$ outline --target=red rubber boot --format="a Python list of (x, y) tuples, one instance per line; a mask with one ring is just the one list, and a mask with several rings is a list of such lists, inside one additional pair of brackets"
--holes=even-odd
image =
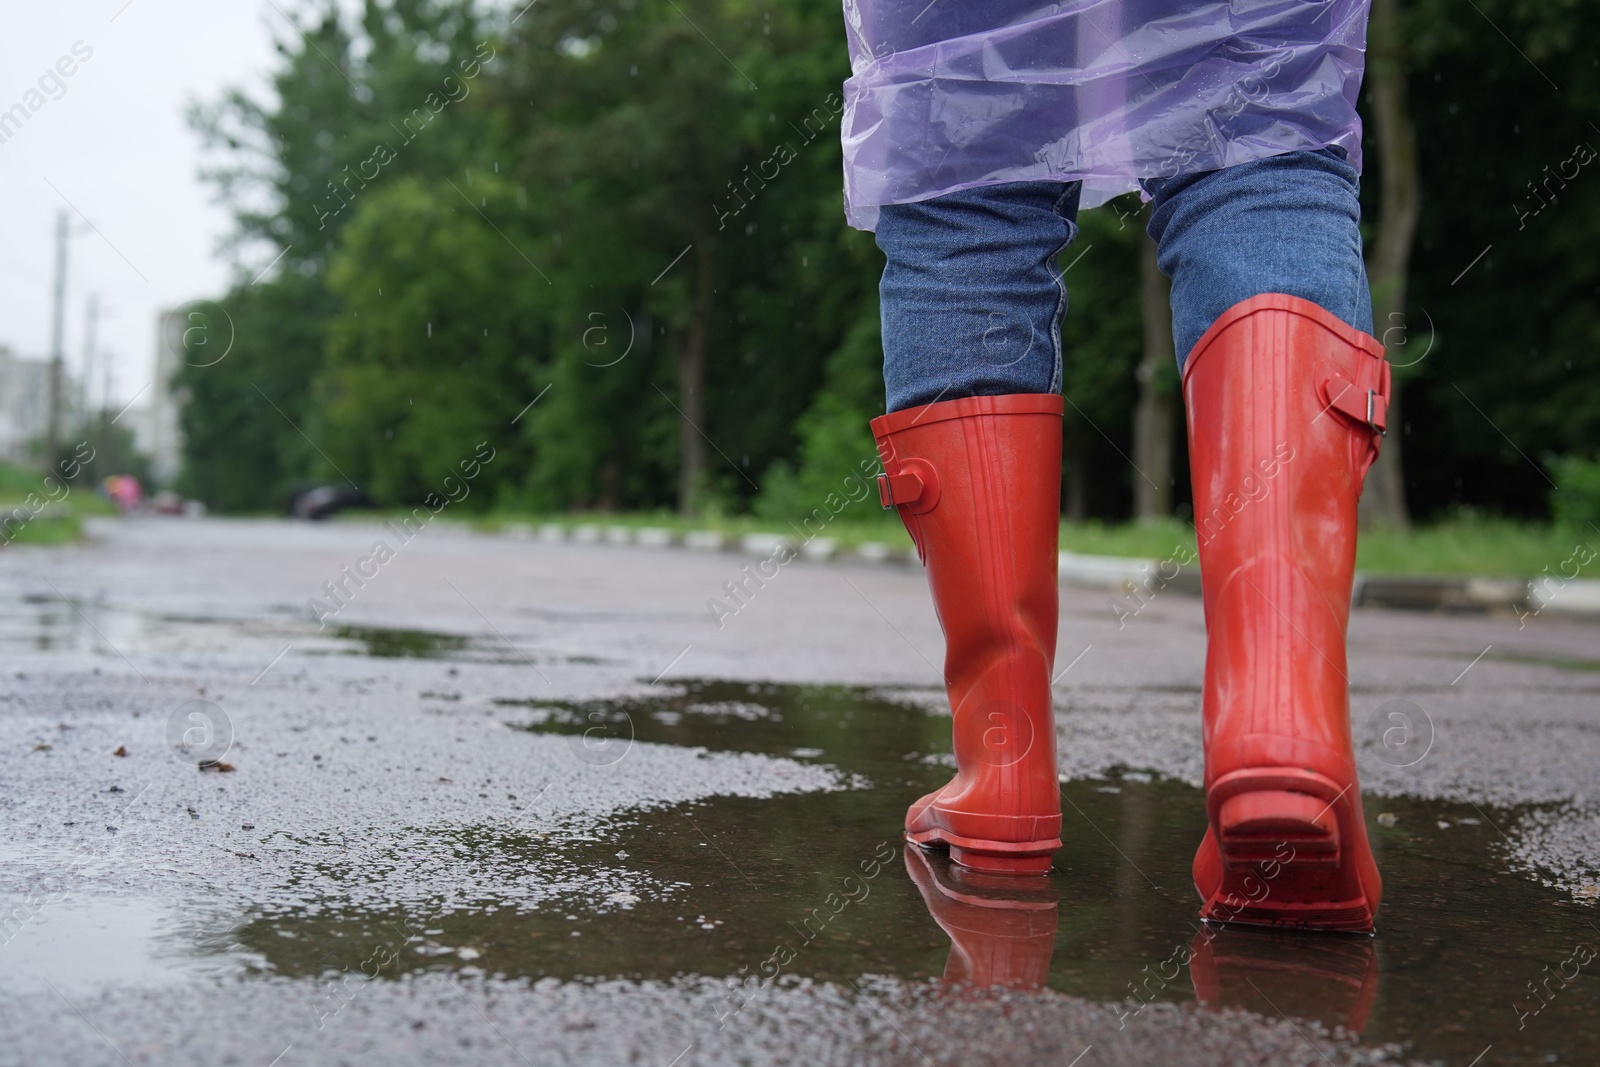
[(878, 481), (883, 505), (897, 507), (924, 563), (946, 642), (945, 680), (953, 717), (953, 744), (958, 772), (952, 783), (912, 804), (906, 820), (906, 838), (920, 846), (949, 845), (951, 861), (976, 870), (1017, 874), (1045, 874), (1060, 843), (1061, 816), (1050, 686), (1058, 615), (1057, 577), (1062, 398), (1057, 395), (1030, 394), (958, 399), (895, 412), (872, 421), (885, 473)]
[(1381, 344), (1308, 301), (1270, 293), (1241, 302), (1223, 314), (1196, 344), (1183, 373), (1208, 643), (1204, 690), (1205, 787), (1210, 827), (1192, 866), (1204, 919), (1330, 930), (1371, 930), (1382, 890), (1364, 824), (1350, 730), (1345, 643), (1353, 578), (1358, 496), (1384, 430), (1390, 376)]

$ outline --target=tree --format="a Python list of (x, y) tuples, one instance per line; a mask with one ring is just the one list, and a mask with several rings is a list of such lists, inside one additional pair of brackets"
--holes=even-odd
[[(625, 461), (630, 472), (655, 469), (665, 453), (675, 461), (676, 505), (691, 515), (713, 500), (736, 506), (757, 491), (756, 473), (795, 448), (794, 424), (821, 382), (823, 363), (861, 312), (860, 251), (871, 239), (846, 232), (839, 209), (837, 121), (840, 83), (847, 67), (834, 11), (725, 0), (686, 14), (670, 2), (643, 2), (625, 13), (575, 2), (542, 4), (523, 16), (508, 47), (504, 98), (520, 156), (519, 177), (550, 203), (560, 245), (551, 271), (558, 305), (553, 372), (561, 380), (586, 380), (600, 390), (551, 390), (552, 409), (527, 431), (538, 439), (544, 484), (562, 483), (569, 495)], [(623, 364), (581, 347), (579, 340), (602, 326), (613, 337), (625, 323), (641, 343)], [(588, 434), (574, 439), (577, 407), (592, 413)], [(577, 478), (549, 467), (554, 456), (585, 469)], [(674, 440), (662, 450), (661, 419), (671, 419)], [(659, 486), (646, 486), (645, 501), (660, 499)]]
[(1465, 10), (1449, 0), (1413, 0), (1402, 9), (1410, 57), (1409, 104), (1428, 149), (1419, 161), (1425, 200), (1417, 231), (1417, 265), (1409, 284), (1411, 318), (1403, 357), (1410, 366), (1402, 419), (1391, 421), (1390, 441), (1404, 433), (1409, 501), (1418, 517), (1436, 517), (1462, 506), (1536, 518), (1548, 515), (1549, 473), (1537, 462), (1546, 452), (1593, 455), (1600, 449), (1600, 259), (1593, 252), (1600, 235), (1600, 121), (1600, 72), (1586, 43), (1600, 37), (1600, 7), (1570, 0), (1534, 5), (1484, 0)]
[(1080, 235), (1063, 255), (1070, 301), (1063, 328), (1064, 456), (1064, 510), (1069, 521), (1084, 521), (1092, 515), (1126, 517), (1134, 486), (1148, 478), (1131, 459), (1133, 399), (1137, 394), (1136, 372), (1142, 347), (1143, 327), (1139, 288), (1131, 282), (1138, 277), (1141, 242), (1148, 242), (1140, 226), (1137, 198), (1131, 195), (1080, 216)]
[(273, 77), (275, 104), (262, 104), (237, 91), (190, 111), (190, 122), (215, 158), (203, 173), (234, 211), (236, 231), (228, 247), (237, 256), (252, 248), (262, 262), (277, 260), (276, 276), (246, 283), (259, 269), (239, 266), (240, 282), (220, 301), (236, 332), (234, 350), (214, 367), (183, 366), (179, 379), (193, 394), (183, 416), (186, 438), (185, 488), (219, 510), (275, 508), (285, 487), (312, 476), (342, 479), (325, 447), (308, 437), (321, 424), (311, 386), (323, 364), (327, 326), (340, 314), (339, 301), (325, 289), (328, 264), (341, 232), (364, 203), (407, 173), (447, 174), (462, 146), (485, 141), (470, 99), (481, 67), (482, 28), (471, 1), (431, 3), (423, 0), (366, 1), (356, 28), (348, 27), (332, 3), (317, 9), (276, 46), (283, 64)]
[[(1175, 359), (1170, 303), (1171, 283), (1157, 266), (1157, 244), (1146, 236), (1140, 243), (1140, 300), (1143, 331), (1143, 352), (1135, 373), (1138, 389), (1133, 421), (1133, 465), (1144, 474), (1134, 482), (1134, 516), (1141, 521), (1167, 518), (1172, 511), (1174, 400), (1176, 390)], [(1141, 219), (1147, 226), (1149, 214), (1148, 206)]]
[(478, 214), (509, 215), (501, 206), (515, 199), (507, 180), (477, 171), (457, 184), (401, 177), (367, 197), (342, 232), (328, 270), (327, 285), (343, 312), (329, 324), (324, 364), (315, 381), (316, 411), (309, 430), (346, 473), (383, 501), (420, 501), (433, 492), (484, 444), (496, 455), (471, 480), (472, 509), (490, 501), (497, 492), (513, 492), (525, 478), (529, 454), (513, 421), (538, 392), (533, 385), (541, 340), (538, 278), (513, 242)]
[(311, 404), (311, 383), (321, 364), (325, 323), (335, 310), (333, 300), (317, 280), (293, 271), (270, 285), (239, 285), (222, 299), (233, 344), (219, 363), (209, 354), (189, 358), (179, 366), (176, 384), (190, 395), (180, 414), (186, 459), (178, 484), (179, 491), (221, 511), (278, 510), (286, 492), (322, 462), (300, 428), (307, 425)]
[[(1376, 138), (1380, 188), (1378, 217), (1366, 259), (1375, 326), (1393, 368), (1405, 366), (1399, 346), (1406, 343), (1405, 314), (1409, 264), (1422, 202), (1415, 130), (1408, 105), (1405, 35), (1399, 0), (1372, 0), (1366, 74)], [(1394, 370), (1388, 414), (1391, 431), (1367, 477), (1360, 508), (1362, 521), (1404, 528), (1409, 525), (1402, 460), (1403, 418), (1402, 391), (1404, 375)]]

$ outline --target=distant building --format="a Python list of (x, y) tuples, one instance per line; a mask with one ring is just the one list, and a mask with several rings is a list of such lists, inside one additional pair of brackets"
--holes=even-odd
[(44, 435), (47, 427), (49, 392), (49, 360), (24, 359), (15, 355), (9, 347), (0, 344), (0, 460), (21, 463), (31, 462), (29, 444)]
[(142, 405), (129, 409), (122, 421), (133, 430), (136, 448), (150, 458), (152, 479), (159, 486), (171, 486), (181, 469), (183, 444), (178, 415), (187, 399), (187, 392), (175, 386), (174, 377), (179, 365), (179, 353), (183, 351), (183, 337), (187, 324), (181, 311), (168, 310), (158, 314), (157, 323), (153, 381), (140, 399)]
[(174, 380), (183, 348), (184, 318), (176, 311), (168, 310), (158, 317), (155, 362), (155, 375), (150, 414), (151, 440), (146, 451), (152, 461), (152, 475), (158, 484), (168, 486), (175, 480), (181, 467), (183, 445), (178, 416), (187, 397), (187, 390), (180, 390)]

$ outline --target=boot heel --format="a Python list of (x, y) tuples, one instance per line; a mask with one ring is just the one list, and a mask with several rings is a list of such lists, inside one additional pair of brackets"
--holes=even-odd
[(1330, 781), (1312, 773), (1293, 769), (1260, 769), (1229, 774), (1213, 784), (1212, 823), (1194, 863), (1194, 876), (1204, 900), (1202, 918), (1218, 922), (1332, 930), (1371, 931), (1377, 896), (1363, 884), (1361, 865), (1350, 845), (1362, 841), (1358, 807)]
[(1051, 869), (1053, 850), (1031, 855), (1006, 852), (987, 852), (952, 845), (949, 851), (951, 863), (973, 870), (988, 873), (1019, 875), (1047, 875)]
[(1340, 863), (1340, 833), (1332, 805), (1317, 796), (1282, 790), (1264, 790), (1236, 794), (1223, 802), (1218, 812), (1218, 838), (1224, 862), (1231, 870), (1252, 870), (1258, 865), (1274, 862), (1309, 867), (1338, 867)]

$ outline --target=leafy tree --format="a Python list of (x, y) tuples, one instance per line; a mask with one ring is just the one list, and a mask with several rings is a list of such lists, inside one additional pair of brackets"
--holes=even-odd
[(1411, 106), (1420, 137), (1423, 198), (1407, 317), (1405, 362), (1415, 360), (1403, 424), (1390, 430), (1405, 437), (1407, 483), (1415, 511), (1433, 517), (1463, 505), (1527, 515), (1545, 515), (1551, 482), (1534, 460), (1545, 452), (1595, 456), (1600, 450), (1600, 265), (1593, 248), (1600, 235), (1600, 157), (1579, 165), (1581, 144), (1600, 150), (1600, 70), (1587, 43), (1600, 37), (1600, 8), (1571, 0), (1536, 5), (1480, 0), (1477, 13), (1440, 0), (1413, 0), (1408, 19)]
[[(736, 499), (749, 496), (766, 462), (794, 447), (789, 428), (820, 381), (822, 361), (860, 311), (859, 272), (840, 277), (829, 268), (858, 254), (863, 242), (843, 236), (839, 218), (837, 120), (845, 64), (834, 12), (731, 0), (695, 8), (693, 19), (671, 2), (543, 4), (527, 13), (510, 48), (506, 98), (530, 103), (511, 112), (528, 184), (553, 203), (560, 249), (551, 274), (565, 328), (556, 330), (553, 371), (558, 382), (597, 381), (591, 370), (609, 360), (577, 343), (602, 321), (612, 333), (628, 322), (638, 340), (628, 373), (607, 373), (603, 388), (551, 390), (552, 409), (528, 431), (541, 445), (542, 486), (564, 485), (568, 493), (598, 477), (605, 489), (580, 495), (612, 504), (621, 499), (619, 465), (647, 472), (669, 457), (676, 463), (678, 507), (693, 514), (709, 488)], [(581, 443), (571, 434), (579, 410), (613, 431)], [(651, 476), (645, 499), (662, 501), (660, 476)], [(664, 439), (663, 421), (676, 427), (676, 443)]]
[(364, 200), (341, 234), (326, 280), (342, 311), (328, 326), (326, 361), (316, 382), (313, 434), (348, 474), (382, 501), (417, 501), (432, 492), (485, 442), (497, 456), (474, 479), (475, 502), (487, 502), (496, 491), (521, 484), (527, 456), (513, 422), (536, 394), (532, 384), (539, 331), (529, 267), (516, 248), (478, 213), (510, 197), (507, 180), (476, 172), (456, 187), (415, 177), (398, 178)]
[(204, 173), (234, 210), (237, 229), (230, 247), (236, 255), (265, 243), (280, 266), (275, 277), (237, 286), (221, 301), (238, 334), (232, 354), (216, 366), (182, 368), (180, 380), (194, 398), (185, 412), (187, 489), (220, 510), (275, 508), (285, 487), (309, 476), (335, 477), (336, 457), (304, 435), (319, 424), (310, 386), (323, 361), (327, 324), (339, 314), (338, 300), (325, 289), (328, 260), (339, 234), (366, 201), (407, 174), (446, 174), (463, 147), (483, 139), (472, 96), (482, 78), (483, 22), (470, 1), (432, 3), (422, 0), (367, 1), (356, 27), (347, 26), (333, 3), (322, 5), (277, 45), (283, 64), (273, 78), (275, 106), (260, 103), (237, 91), (191, 112), (190, 121), (219, 160)]
[[(343, 20), (332, 2), (304, 3), (282, 42), (271, 103), (231, 94), (192, 115), (219, 160), (209, 173), (239, 219), (234, 249), (256, 263), (222, 300), (238, 332), (233, 352), (215, 367), (185, 367), (188, 489), (222, 510), (276, 507), (283, 489), (302, 478), (352, 478), (385, 503), (419, 499), (484, 440), (498, 453), (475, 483), (475, 502), (538, 508), (757, 508), (775, 520), (806, 512), (873, 453), (866, 422), (882, 408), (876, 289), (881, 260), (869, 236), (846, 228), (840, 208), (838, 114), (847, 59), (836, 5), (755, 0), (547, 0), (511, 13), (482, 14), (471, 0), (369, 0)], [(1386, 0), (1387, 31), (1374, 34), (1367, 127), (1377, 141), (1403, 134), (1406, 98), (1418, 141), (1419, 196), (1395, 197), (1396, 153), (1369, 143), (1368, 218), (1380, 331), (1406, 380), (1405, 406), (1391, 431), (1410, 509), (1421, 519), (1464, 505), (1543, 515), (1551, 481), (1578, 467), (1541, 468), (1527, 457), (1600, 455), (1600, 164), (1577, 146), (1600, 148), (1600, 70), (1583, 46), (1600, 35), (1600, 8), (1575, 0), (1533, 5), (1481, 0), (1465, 14), (1453, 0)], [(1066, 510), (1074, 517), (1126, 517), (1144, 476), (1127, 459), (1182, 448), (1158, 439), (1176, 376), (1140, 337), (1140, 218), (1131, 197), (1083, 216), (1081, 237), (1065, 256), (1072, 304), (1065, 324)], [(1159, 485), (1137, 493), (1141, 513), (1164, 511)], [(1416, 242), (1408, 264), (1398, 252), (1413, 217)], [(248, 283), (276, 255), (272, 276)]]
[(232, 347), (220, 361), (208, 366), (212, 357), (194, 358), (178, 368), (177, 385), (189, 395), (180, 415), (186, 461), (177, 489), (221, 511), (277, 509), (288, 489), (321, 461), (309, 440), (298, 430), (307, 424), (311, 381), (322, 361), (324, 323), (334, 310), (333, 302), (317, 279), (290, 272), (271, 285), (239, 285), (221, 301), (233, 328)]

